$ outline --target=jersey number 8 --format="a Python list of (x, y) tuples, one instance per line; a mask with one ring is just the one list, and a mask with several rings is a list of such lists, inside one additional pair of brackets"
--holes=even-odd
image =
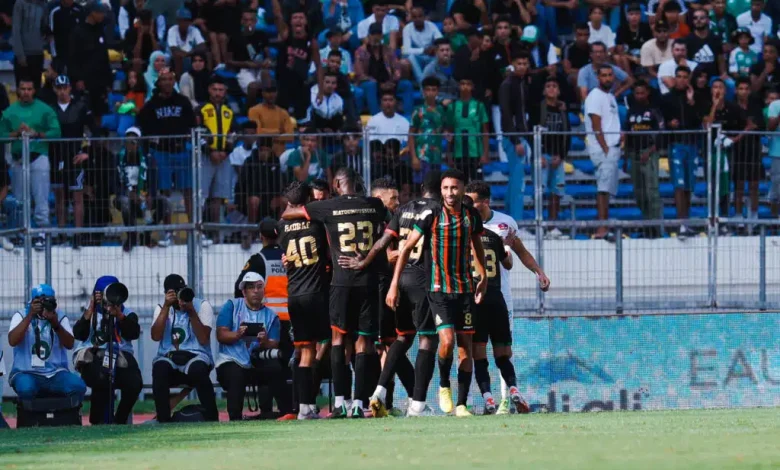
[[(288, 262), (293, 263), (298, 268), (315, 264), (319, 261), (319, 257), (317, 251), (316, 239), (310, 235), (297, 240), (297, 245), (296, 244), (296, 240), (290, 240), (287, 247), (286, 256)], [(307, 253), (307, 245), (309, 250)]]
[(373, 245), (373, 223), (369, 221), (360, 221), (356, 223), (348, 222), (338, 224), (340, 251), (344, 253), (359, 251), (364, 252), (370, 250)]

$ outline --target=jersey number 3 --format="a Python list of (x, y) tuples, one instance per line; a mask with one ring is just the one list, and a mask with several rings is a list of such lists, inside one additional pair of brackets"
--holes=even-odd
[(370, 250), (373, 245), (373, 223), (370, 221), (360, 221), (356, 223), (348, 222), (338, 224), (340, 252), (345, 253), (359, 251), (364, 252)]
[(316, 239), (310, 235), (297, 240), (289, 240), (286, 252), (286, 258), (289, 263), (294, 263), (295, 267), (299, 268), (303, 266), (313, 265), (319, 261), (319, 257), (317, 251)]

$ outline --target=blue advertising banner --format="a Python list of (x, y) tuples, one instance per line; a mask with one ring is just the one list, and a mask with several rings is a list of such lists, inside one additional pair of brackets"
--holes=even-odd
[[(516, 318), (514, 322), (514, 360), (520, 387), (534, 410), (553, 412), (751, 407), (780, 406), (780, 314), (763, 313), (759, 314), (705, 314), (549, 318), (538, 319)], [(492, 370), (495, 382), (499, 376)]]

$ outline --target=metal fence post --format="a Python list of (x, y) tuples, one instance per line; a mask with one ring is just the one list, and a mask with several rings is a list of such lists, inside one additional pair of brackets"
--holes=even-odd
[(202, 242), (203, 234), (201, 229), (203, 201), (200, 175), (201, 171), (201, 160), (202, 156), (201, 145), (201, 128), (196, 128), (191, 131), (192, 173), (193, 177), (192, 181), (193, 185), (192, 198), (192, 212), (190, 215), (192, 227), (191, 231), (188, 237), (188, 275), (189, 281), (195, 292), (199, 295), (204, 295), (203, 288), (202, 255)]
[(708, 268), (708, 306), (712, 308), (716, 307), (716, 263), (717, 239), (718, 235), (717, 230), (717, 221), (718, 201), (717, 192), (719, 188), (719, 173), (716, 172), (719, 165), (719, 152), (713, 147), (712, 131), (715, 131), (718, 137), (720, 134), (720, 125), (715, 125), (707, 126), (705, 137), (706, 141), (707, 157), (706, 173), (707, 189), (708, 222), (707, 226)]
[(623, 314), (623, 250), (622, 241), (623, 229), (619, 225), (616, 229), (615, 250), (615, 256), (616, 268), (615, 272), (616, 280), (616, 314)]
[[(541, 164), (542, 160), (541, 149), (542, 151), (541, 138), (544, 127), (535, 125), (533, 137), (533, 148), (531, 156), (533, 160), (533, 174), (532, 183), (534, 187), (535, 239), (536, 244), (537, 262), (542, 269), (544, 269), (544, 257), (543, 253), (544, 245), (544, 230), (542, 226), (543, 216), (543, 203), (544, 193), (541, 182), (542, 168)], [(544, 307), (545, 293), (540, 289), (536, 289), (537, 293), (537, 312), (540, 316), (544, 313), (545, 305)]]
[(362, 175), (366, 189), (366, 193), (370, 195), (371, 191), (371, 155), (369, 145), (370, 132), (367, 126), (362, 129)]
[(762, 311), (766, 310), (766, 268), (767, 270), (766, 261), (766, 225), (760, 225), (759, 266), (759, 309)]
[(32, 263), (33, 263), (32, 241), (31, 198), (31, 180), (30, 157), (30, 137), (28, 133), (23, 133), (22, 138), (22, 159), (23, 187), (22, 191), (23, 197), (23, 215), (25, 271), (25, 289), (24, 298), (26, 302), (29, 298), (33, 283)]

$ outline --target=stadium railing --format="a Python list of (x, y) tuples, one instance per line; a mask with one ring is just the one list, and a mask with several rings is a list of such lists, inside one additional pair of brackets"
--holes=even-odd
[[(700, 152), (693, 184), (689, 217), (683, 220), (676, 216), (671, 146), (659, 145), (661, 219), (646, 219), (634, 201), (636, 187), (629, 176), (630, 166), (620, 162), (617, 194), (610, 199), (609, 220), (596, 220), (597, 169), (588, 157), (585, 132), (553, 133), (541, 128), (520, 136), (528, 145), (520, 170), (509, 165), (501, 140), (514, 136), (488, 134), (490, 162), (479, 166), (481, 177), (491, 183), (493, 207), (502, 211), (520, 192), (522, 209), (508, 207), (520, 227), (522, 240), (551, 278), (553, 287), (547, 294), (537, 290), (535, 277), (516, 267), (511, 273), (515, 315), (598, 315), (731, 310), (756, 311), (780, 308), (780, 266), (774, 254), (778, 224), (765, 201), (768, 182), (767, 133), (746, 133), (758, 141), (759, 219), (735, 218), (733, 178), (707, 178), (725, 172), (733, 151), (721, 145), (727, 133), (715, 126), (708, 131), (623, 133), (622, 138), (653, 139), (659, 142), (684, 138)], [(162, 296), (162, 279), (176, 271), (217, 307), (232, 296), (234, 279), (249, 256), (261, 247), (256, 239), (257, 223), (263, 216), (276, 216), (283, 207), (262, 202), (257, 220), (251, 223), (240, 210), (244, 194), (235, 195), (233, 184), (242, 178), (238, 168), (231, 168), (231, 200), (220, 208), (220, 223), (209, 220), (206, 205), (209, 193), (202, 183), (210, 143), (222, 138), (236, 146), (248, 136), (211, 136), (196, 128), (189, 136), (134, 138), (135, 145), (148, 155), (144, 190), (136, 190), (137, 204), (127, 207), (127, 138), (92, 138), (74, 142), (89, 154), (85, 179), (83, 227), (37, 224), (35, 203), (14, 188), (4, 203), (4, 222), (0, 236), (22, 240), (14, 252), (0, 251), (5, 277), (0, 286), (0, 318), (7, 320), (12, 312), (23, 307), (32, 284), (52, 282), (65, 311), (76, 313), (85, 306), (95, 278), (107, 273), (116, 274), (130, 288), (133, 304), (142, 316), (149, 316)], [(381, 177), (399, 179), (402, 202), (418, 194), (422, 175), (412, 169), (407, 135), (395, 135), (401, 145), (385, 144), (392, 137), (365, 128), (359, 136), (360, 159), (337, 156), (344, 148), (345, 134), (317, 134), (315, 144), (326, 165), (357, 164), (369, 191), (372, 180)], [(558, 134), (567, 137), (569, 150), (564, 162), (565, 188), (557, 221), (549, 219), (549, 197), (541, 183), (542, 166), (545, 139)], [(262, 200), (273, 198), (294, 175), (289, 164), (308, 134), (269, 137), (286, 149), (273, 160), (280, 168), (266, 171), (255, 189)], [(12, 172), (21, 172), (23, 188), (39, 184), (31, 159), (31, 145), (42, 143), (26, 136), (21, 139), (22, 157), (17, 163), (6, 150)], [(458, 144), (460, 153), (475, 138), (481, 153), (482, 135), (441, 135), (443, 168), (460, 165), (451, 157)], [(69, 219), (70, 195), (57, 215), (57, 200), (50, 200), (50, 221), (63, 214)], [(612, 242), (590, 238), (597, 227), (607, 227), (615, 236)], [(251, 250), (241, 250), (240, 242), (247, 233), (255, 240)], [(79, 251), (66, 247), (67, 238), (78, 234)], [(725, 196), (730, 213), (719, 213), (719, 204)], [(680, 224), (689, 228), (693, 236), (679, 237)], [(129, 252), (122, 249), (133, 233), (136, 241)], [(48, 141), (51, 148), (69, 143), (62, 139)], [(40, 252), (35, 245), (41, 234), (45, 241)], [(132, 220), (123, 222), (122, 205)], [(560, 230), (564, 237), (550, 237), (554, 229)], [(170, 197), (163, 197), (164, 188), (172, 188)], [(431, 134), (416, 136), (430, 141)], [(177, 190), (191, 187), (191, 194)], [(319, 176), (311, 168), (308, 177)]]

